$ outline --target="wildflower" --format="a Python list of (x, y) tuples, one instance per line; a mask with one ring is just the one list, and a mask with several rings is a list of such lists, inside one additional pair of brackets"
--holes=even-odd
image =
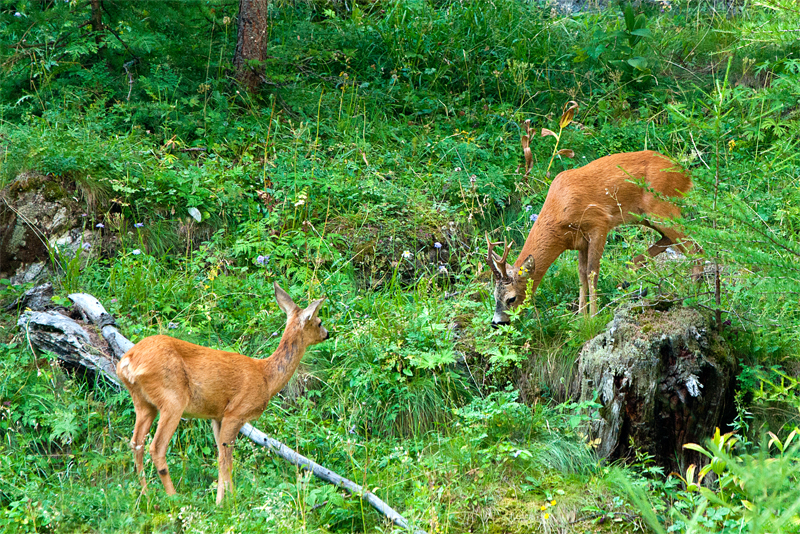
[(139, 228), (143, 227), (144, 225), (144, 223), (138, 222), (140, 223), (136, 223), (135, 222), (134, 227)]
[(555, 506), (556, 505), (556, 501), (555, 500), (551, 500), (550, 503), (551, 506)]
[(538, 218), (538, 214), (534, 214), (536, 213), (533, 214), (529, 216), (531, 222), (535, 222)]
[(547, 508), (547, 506), (546, 505), (542, 505), (540, 508), (541, 511), (545, 511)]
[(140, 255), (142, 253), (140, 249), (134, 249), (132, 252), (133, 255)]
[(454, 172), (460, 172), (462, 169), (459, 167), (455, 167)]
[(447, 267), (443, 265), (440, 265), (438, 269), (438, 272), (441, 274), (447, 274)]
[(273, 332), (271, 335), (272, 337), (276, 337), (278, 334), (277, 332)]
[(177, 329), (179, 325), (177, 323), (173, 322), (169, 322), (168, 324), (168, 328), (171, 329)]
[(231, 23), (231, 18), (227, 16), (223, 17), (223, 24), (227, 26), (227, 25)]
[(440, 249), (442, 248), (442, 244), (440, 242), (436, 242), (435, 241), (434, 246), (436, 249)]
[(528, 212), (532, 210), (532, 206), (530, 205), (526, 205), (524, 209), (525, 209), (526, 212)]
[(82, 213), (81, 217), (87, 217), (87, 213)]
[(549, 518), (549, 513), (545, 513), (543, 517), (544, 517), (545, 520)]
[(469, 177), (469, 182), (474, 184), (477, 180), (477, 176), (474, 174)]
[(269, 255), (263, 256), (265, 255), (261, 255), (257, 256), (256, 261), (259, 265), (264, 265), (269, 261), (270, 257)]
[(85, 251), (89, 250), (91, 248), (91, 244), (87, 242), (86, 242), (82, 244), (82, 249)]
[(116, 303), (117, 301), (117, 299), (115, 298), (113, 298), (108, 302), (112, 303)]
[(406, 250), (402, 253), (402, 257), (405, 259), (409, 260), (413, 258), (413, 254), (410, 251)]
[(15, 12), (14, 15), (16, 17), (22, 17), (22, 14), (19, 12)]
[(97, 223), (96, 226), (96, 228), (104, 228), (104, 224), (102, 223)]

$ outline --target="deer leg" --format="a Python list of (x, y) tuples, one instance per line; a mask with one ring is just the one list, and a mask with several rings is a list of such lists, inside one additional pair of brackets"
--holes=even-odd
[(158, 412), (155, 406), (148, 403), (139, 397), (132, 395), (136, 415), (136, 419), (133, 436), (130, 445), (134, 453), (135, 468), (141, 484), (144, 489), (147, 485), (146, 478), (143, 473), (143, 466), (144, 444), (147, 436), (154, 420)]
[(176, 493), (170, 477), (166, 460), (166, 451), (170, 440), (176, 430), (183, 412), (183, 408), (172, 406), (167, 407), (163, 407), (159, 410), (160, 416), (156, 432), (150, 447), (150, 451), (152, 459), (166, 491), (168, 495), (173, 495)]
[(220, 435), (220, 421), (215, 420), (211, 420), (212, 429), (217, 447), (220, 448), (219, 433)]
[(232, 468), (232, 455), (234, 443), (239, 430), (244, 423), (237, 419), (224, 419), (219, 423), (220, 427), (218, 441), (218, 447), (219, 451), (218, 460), (219, 476), (218, 483), (216, 504), (219, 505), (222, 503), (225, 491), (233, 491), (233, 486), (231, 474)]
[(578, 250), (578, 261), (580, 285), (579, 311), (585, 315), (587, 314), (587, 297), (589, 292), (588, 265), (588, 247), (585, 247)]
[[(653, 249), (663, 241), (667, 239), (685, 255), (699, 255), (703, 254), (703, 249), (683, 233), (673, 228), (657, 225), (653, 225), (654, 228), (665, 236), (658, 242), (649, 248), (648, 252), (652, 257), (666, 249), (666, 245), (663, 249), (651, 254), (651, 250)], [(703, 271), (702, 260), (693, 260), (692, 275), (693, 280), (698, 280), (702, 277)]]
[[(654, 257), (664, 251), (670, 246), (676, 243), (669, 237), (662, 234), (661, 238), (647, 249), (647, 253), (650, 258)], [(646, 262), (646, 257), (643, 253), (635, 257), (633, 261), (635, 267), (639, 268)]]
[(589, 299), (590, 307), (590, 312), (593, 317), (598, 312), (597, 302), (597, 284), (601, 259), (604, 249), (606, 241), (606, 234), (593, 236), (589, 241), (587, 266), (588, 276)]

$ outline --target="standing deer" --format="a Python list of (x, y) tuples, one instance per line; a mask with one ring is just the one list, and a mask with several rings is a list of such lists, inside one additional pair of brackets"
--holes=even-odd
[[(597, 278), (608, 231), (621, 224), (640, 224), (658, 231), (663, 237), (646, 250), (651, 258), (673, 245), (686, 253), (685, 241), (690, 241), (682, 232), (661, 223), (648, 220), (646, 216), (655, 216), (661, 219), (673, 219), (680, 216), (680, 209), (667, 199), (683, 196), (691, 187), (691, 179), (662, 154), (651, 150), (605, 156), (582, 167), (561, 172), (553, 180), (542, 208), (515, 263), (509, 268), (506, 261), (512, 244), (490, 242), (487, 234), (489, 264), (494, 276), (495, 309), (492, 324), (508, 324), (507, 311), (523, 303), (526, 297), (527, 282), (531, 279), (533, 293), (551, 264), (566, 250), (578, 250), (580, 286), (579, 308), (585, 315), (588, 293), (592, 316), (597, 313)], [(504, 245), (502, 258), (493, 251), (496, 245)], [(633, 260), (637, 266), (646, 261), (643, 254)], [(701, 252), (698, 246), (691, 242), (693, 252)]]
[(210, 419), (218, 451), (219, 476), (216, 502), (220, 505), (226, 490), (233, 491), (231, 476), (233, 444), (240, 429), (246, 422), (260, 417), (271, 398), (285, 386), (296, 370), (306, 349), (327, 339), (329, 335), (317, 315), (323, 299), (315, 300), (305, 309), (299, 308), (285, 291), (275, 283), (274, 287), (278, 305), (287, 315), (287, 324), (277, 349), (268, 359), (253, 359), (237, 353), (215, 350), (163, 335), (156, 335), (143, 339), (126, 353), (117, 365), (117, 374), (132, 396), (136, 417), (134, 432), (130, 445), (134, 452), (135, 467), (144, 488), (147, 482), (143, 474), (143, 445), (157, 413), (161, 415), (150, 448), (151, 457), (167, 493), (171, 495), (176, 493), (170, 477), (166, 460), (167, 446), (177, 427), (181, 417)]

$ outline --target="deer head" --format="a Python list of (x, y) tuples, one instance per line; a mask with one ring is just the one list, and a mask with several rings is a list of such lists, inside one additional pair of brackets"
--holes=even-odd
[[(519, 268), (512, 265), (509, 269), (507, 262), (507, 257), (514, 243), (508, 244), (504, 242), (491, 242), (487, 234), (488, 255), (487, 259), (493, 275), (493, 282), (495, 305), (495, 311), (492, 321), (493, 325), (508, 324), (509, 320), (507, 311), (520, 305), (525, 299), (527, 282), (533, 271), (535, 262), (532, 254), (528, 255)], [(504, 251), (502, 257), (498, 256), (494, 251), (494, 247), (502, 244)]]
[(325, 301), (324, 297), (314, 301), (305, 309), (299, 307), (283, 289), (275, 282), (274, 286), (277, 303), (282, 311), (287, 314), (287, 331), (291, 329), (294, 337), (301, 346), (307, 347), (328, 339), (329, 335), (328, 331), (322, 326), (322, 322), (317, 315), (321, 304)]

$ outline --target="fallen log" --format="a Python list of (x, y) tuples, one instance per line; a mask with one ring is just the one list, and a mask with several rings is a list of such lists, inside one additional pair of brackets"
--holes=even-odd
[[(27, 311), (20, 315), (17, 325), (24, 331), (31, 346), (56, 355), (59, 359), (95, 370), (113, 382), (119, 384), (115, 369), (116, 363), (134, 344), (119, 332), (113, 318), (96, 298), (88, 294), (77, 293), (68, 296), (87, 320), (99, 326), (114, 355), (108, 354), (92, 343), (91, 335), (76, 321), (55, 311)], [(266, 447), (285, 460), (301, 469), (308, 470), (315, 476), (364, 500), (399, 527), (417, 534), (428, 534), (410, 526), (406, 519), (374, 494), (355, 483), (316, 463), (262, 432), (248, 423), (239, 432), (258, 445)]]

